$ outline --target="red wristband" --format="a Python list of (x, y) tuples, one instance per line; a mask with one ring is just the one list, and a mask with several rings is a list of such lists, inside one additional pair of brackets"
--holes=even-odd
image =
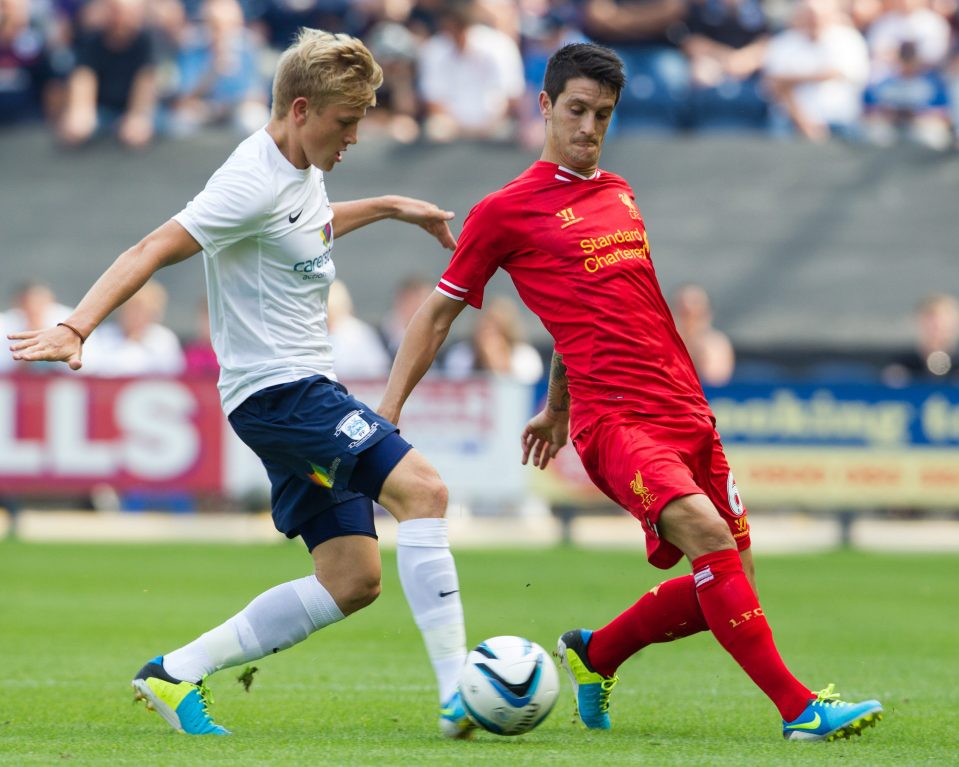
[(82, 333), (70, 324), (63, 322), (59, 322), (57, 326), (61, 326), (66, 328), (73, 332), (80, 340), (82, 346), (86, 339)]

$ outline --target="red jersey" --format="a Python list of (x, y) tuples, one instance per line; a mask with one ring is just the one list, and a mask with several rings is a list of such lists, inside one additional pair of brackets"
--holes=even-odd
[(467, 218), (454, 255), (437, 288), (446, 295), (480, 309), (487, 282), (499, 266), (510, 275), (522, 300), (548, 330), (567, 370), (572, 405), (571, 422), (573, 436), (613, 408), (627, 408), (645, 415), (710, 413), (692, 361), (678, 333), (653, 269), (644, 223), (630, 186), (620, 176), (600, 170), (588, 180), (556, 164), (539, 161), (502, 189), (487, 196), (474, 207)]

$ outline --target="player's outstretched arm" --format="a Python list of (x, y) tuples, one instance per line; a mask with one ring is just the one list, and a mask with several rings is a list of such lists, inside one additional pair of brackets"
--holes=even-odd
[(451, 250), (455, 249), (456, 241), (447, 223), (456, 215), (451, 211), (446, 211), (427, 201), (396, 195), (385, 196), (342, 202), (332, 203), (334, 236), (340, 237), (354, 230), (383, 219), (393, 219), (418, 225), (435, 238), (445, 248)]
[(441, 345), (448, 335), (451, 325), (466, 306), (466, 302), (454, 300), (434, 291), (424, 302), (414, 315), (407, 328), (393, 364), (385, 391), (377, 412), (393, 423), (398, 423), (402, 408), (411, 392), (431, 366)]
[(200, 250), (199, 244), (180, 224), (170, 220), (132, 247), (122, 253), (94, 284), (68, 318), (62, 323), (52, 328), (35, 329), (7, 336), (14, 342), (10, 347), (14, 359), (22, 361), (65, 361), (74, 371), (82, 367), (82, 345), (91, 332), (115, 309), (141, 288), (156, 271), (164, 266), (184, 260)]
[(562, 357), (554, 350), (551, 363), (546, 405), (543, 410), (531, 419), (524, 430), (521, 439), (523, 452), (521, 464), (526, 465), (531, 455), (535, 466), (543, 470), (568, 440), (570, 403), (566, 370)]

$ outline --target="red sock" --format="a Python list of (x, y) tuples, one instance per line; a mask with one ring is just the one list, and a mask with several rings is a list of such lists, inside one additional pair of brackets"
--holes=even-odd
[(650, 644), (667, 642), (697, 633), (708, 629), (699, 604), (692, 575), (687, 575), (661, 583), (648, 592), (636, 603), (604, 627), (593, 632), (588, 647), (589, 660), (597, 672), (605, 676), (612, 676), (620, 665), (629, 657)]
[(702, 612), (710, 629), (718, 641), (774, 703), (785, 721), (790, 721), (798, 717), (814, 695), (789, 672), (776, 649), (770, 629), (757, 598), (744, 572), (738, 551), (730, 549), (710, 553), (693, 560), (693, 575)]

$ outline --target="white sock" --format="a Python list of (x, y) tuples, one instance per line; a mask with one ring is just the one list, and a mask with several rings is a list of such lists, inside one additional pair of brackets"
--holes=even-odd
[(293, 646), (320, 628), (341, 620), (344, 616), (329, 593), (313, 574), (306, 577), (281, 584), (259, 595), (239, 613), (185, 646), (166, 654), (163, 659), (164, 669), (174, 678), (195, 682), (220, 669), (251, 661)]
[(447, 520), (442, 518), (423, 518), (403, 521), (398, 526), (397, 559), (400, 581), (417, 625), (421, 631), (438, 682), (440, 702), (445, 702), (455, 690), (466, 656), (464, 618), (455, 563), (449, 549), (447, 533)]

